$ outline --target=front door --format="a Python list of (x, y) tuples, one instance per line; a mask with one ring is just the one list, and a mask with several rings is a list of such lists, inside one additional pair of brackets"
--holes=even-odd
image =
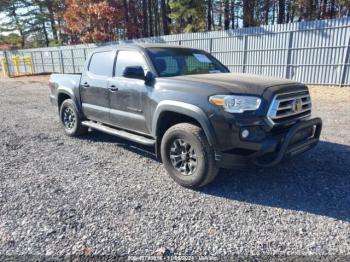
[(80, 87), (80, 91), (83, 111), (85, 116), (89, 119), (104, 123), (109, 123), (110, 119), (109, 118), (109, 96), (110, 92), (108, 88), (108, 78), (112, 76), (115, 57), (115, 51), (106, 51), (94, 53), (91, 57), (90, 62), (87, 70), (83, 74), (81, 80)]
[(136, 51), (128, 50), (119, 50), (117, 56), (115, 70), (115, 76), (109, 80), (108, 85), (110, 89), (110, 120), (112, 124), (118, 127), (136, 132), (148, 134), (149, 132), (147, 128), (144, 112), (144, 103), (143, 99), (147, 91), (147, 87), (144, 80), (126, 78), (122, 76), (125, 67), (132, 66), (142, 66), (146, 73), (147, 69), (147, 65), (142, 54)]

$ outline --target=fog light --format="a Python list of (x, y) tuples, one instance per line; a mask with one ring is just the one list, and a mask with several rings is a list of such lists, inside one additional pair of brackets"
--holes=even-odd
[(244, 139), (248, 138), (250, 133), (249, 134), (249, 130), (245, 129), (241, 132), (242, 139), (243, 137)]

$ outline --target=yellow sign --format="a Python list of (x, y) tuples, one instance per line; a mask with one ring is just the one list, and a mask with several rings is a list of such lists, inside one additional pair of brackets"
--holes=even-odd
[(7, 65), (5, 57), (0, 57), (0, 61), (2, 72), (3, 79), (4, 78), (8, 77), (7, 76)]
[[(25, 74), (33, 74), (33, 68), (32, 57), (30, 56), (12, 56), (12, 57), (8, 59), (8, 60), (12, 62), (14, 68), (15, 74), (15, 76), (19, 76)], [(4, 57), (0, 57), (0, 61), (2, 72), (2, 76), (5, 78), (7, 75), (9, 70), (6, 62), (6, 58)]]

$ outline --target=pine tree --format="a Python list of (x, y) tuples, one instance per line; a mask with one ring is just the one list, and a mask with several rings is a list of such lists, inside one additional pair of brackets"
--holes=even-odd
[(26, 39), (32, 31), (31, 27), (28, 23), (30, 19), (30, 15), (26, 12), (22, 13), (19, 12), (20, 9), (24, 10), (26, 7), (26, 2), (19, 0), (5, 0), (1, 5), (1, 10), (5, 13), (7, 18), (6, 21), (0, 24), (1, 31), (6, 32), (13, 32), (18, 31), (20, 38), (20, 48), (24, 48)]
[(194, 32), (205, 31), (206, 25), (206, 9), (205, 2), (198, 0), (169, 0), (169, 6), (171, 11), (169, 16), (173, 19), (175, 23), (173, 23), (172, 28), (173, 32), (179, 33), (184, 32)]

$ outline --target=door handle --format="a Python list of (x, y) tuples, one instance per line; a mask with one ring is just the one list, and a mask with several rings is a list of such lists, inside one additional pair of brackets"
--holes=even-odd
[(81, 87), (86, 88), (91, 86), (86, 82), (81, 85), (83, 86)]
[(116, 85), (112, 85), (107, 89), (111, 92), (115, 92), (118, 91), (118, 87), (114, 86)]

